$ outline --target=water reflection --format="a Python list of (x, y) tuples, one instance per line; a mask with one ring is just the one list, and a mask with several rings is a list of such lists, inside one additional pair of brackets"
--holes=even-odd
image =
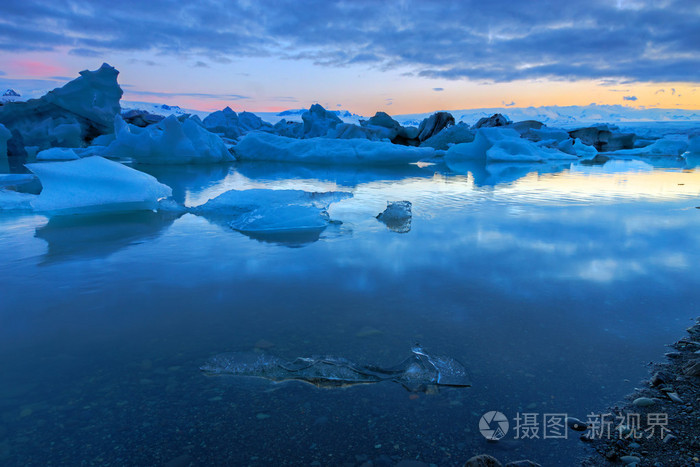
[(70, 260), (88, 260), (104, 258), (133, 244), (147, 242), (156, 238), (182, 214), (170, 212), (137, 211), (126, 213), (108, 213), (91, 215), (52, 216), (46, 224), (36, 229), (35, 237), (48, 242), (48, 249), (43, 259), (43, 264), (47, 264)]

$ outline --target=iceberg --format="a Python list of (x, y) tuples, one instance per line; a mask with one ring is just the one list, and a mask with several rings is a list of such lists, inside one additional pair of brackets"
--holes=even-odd
[(274, 382), (297, 381), (308, 383), (321, 388), (342, 388), (362, 384), (370, 384), (388, 381), (400, 384), (409, 391), (431, 393), (442, 387), (462, 388), (471, 386), (467, 372), (463, 365), (449, 357), (428, 355), (419, 345), (411, 349), (412, 355), (394, 367), (384, 368), (372, 365), (360, 365), (346, 359), (331, 356), (315, 357), (302, 357), (289, 361), (270, 355), (246, 352), (218, 354), (199, 368), (206, 376), (260, 377)]
[(412, 205), (410, 201), (396, 201), (392, 202), (387, 202), (387, 209), (375, 217), (382, 222), (391, 230), (400, 233), (405, 233), (409, 232), (411, 228), (412, 212)]
[(243, 112), (239, 115), (228, 106), (222, 110), (214, 112), (204, 118), (203, 124), (206, 129), (214, 133), (222, 134), (226, 137), (234, 140), (251, 131), (263, 129), (267, 131), (272, 131), (273, 127), (268, 123), (262, 121), (259, 117), (252, 113), (248, 112)]
[(183, 164), (216, 163), (234, 161), (233, 157), (220, 137), (210, 132), (189, 118), (181, 123), (175, 116), (171, 115), (160, 122), (145, 128), (141, 128), (127, 124), (118, 116), (115, 121), (115, 127), (116, 139), (104, 148), (93, 147), (97, 155), (108, 157), (123, 157), (130, 158), (135, 162), (145, 164)]
[(346, 139), (316, 138), (299, 140), (262, 132), (251, 132), (242, 138), (234, 148), (235, 155), (238, 160), (292, 162), (300, 162), (316, 164), (361, 165), (391, 165), (408, 164), (436, 156), (436, 151), (432, 148), (421, 148), (398, 145), (387, 142), (370, 141), (365, 139)]
[(455, 119), (449, 112), (436, 112), (422, 121), (418, 128), (418, 139), (422, 142), (437, 134), (445, 128), (455, 124)]
[(75, 151), (69, 148), (54, 147), (54, 148), (47, 149), (39, 152), (36, 156), (36, 161), (60, 161), (75, 160), (80, 158)]
[(689, 147), (688, 139), (683, 135), (668, 136), (660, 139), (645, 147), (630, 149), (622, 149), (615, 151), (605, 153), (610, 156), (625, 155), (650, 156), (681, 156)]
[(541, 162), (551, 160), (573, 160), (578, 158), (555, 149), (540, 146), (526, 139), (522, 139), (517, 131), (509, 128), (495, 127), (486, 127), (478, 129), (473, 142), (457, 144), (449, 148), (445, 156), (446, 161), (470, 160), (492, 162)]
[(157, 208), (159, 199), (171, 197), (171, 189), (157, 181), (154, 177), (119, 163), (99, 157), (89, 157), (79, 160), (64, 162), (51, 162), (27, 164), (27, 168), (39, 177), (43, 188), (39, 196), (30, 201), (33, 210), (60, 213), (89, 212), (107, 210), (115, 210), (119, 211), (153, 209)]
[(31, 202), (37, 197), (37, 195), (8, 190), (0, 188), (0, 211), (27, 210), (32, 210)]
[(328, 111), (318, 104), (313, 104), (310, 109), (302, 114), (303, 126), (303, 138), (311, 138), (325, 136), (329, 130), (333, 129), (339, 124), (343, 123), (342, 121), (335, 113)]
[(12, 132), (9, 156), (16, 157), (27, 157), (25, 146), (36, 146), (42, 149), (58, 146), (82, 147), (89, 143), (96, 137), (113, 131), (115, 115), (120, 113), (119, 101), (122, 95), (122, 91), (117, 82), (118, 71), (107, 64), (103, 64), (100, 69), (93, 71), (81, 71), (79, 77), (60, 88), (55, 89), (38, 99), (31, 99), (25, 102), (10, 102), (0, 107), (0, 123)]
[(470, 127), (464, 123), (461, 122), (457, 124), (446, 128), (422, 142), (419, 146), (424, 147), (431, 147), (436, 149), (447, 150), (451, 146), (455, 144), (471, 142), (474, 140), (475, 135), (475, 131), (470, 129)]
[(312, 233), (311, 237), (318, 239), (318, 235), (332, 222), (327, 210), (332, 203), (352, 197), (352, 193), (342, 192), (308, 192), (301, 190), (250, 189), (250, 190), (231, 190), (222, 194), (200, 206), (191, 209), (192, 213), (202, 215), (215, 221), (222, 221), (232, 229), (247, 234), (257, 234), (256, 239), (265, 241), (265, 236), (276, 236), (280, 240), (284, 240), (279, 234), (307, 232)]

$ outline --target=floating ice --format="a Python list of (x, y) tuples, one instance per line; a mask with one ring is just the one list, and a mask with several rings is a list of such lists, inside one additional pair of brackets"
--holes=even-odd
[(57, 147), (44, 150), (39, 152), (36, 156), (36, 160), (41, 161), (60, 161), (75, 160), (80, 158), (73, 149), (67, 148), (62, 148)]
[(473, 142), (469, 143), (456, 144), (449, 149), (445, 157), (447, 161), (471, 160), (493, 162), (541, 162), (551, 160), (561, 160), (576, 159), (576, 157), (558, 150), (540, 146), (526, 139), (522, 139), (517, 131), (509, 128), (491, 127), (479, 129)]
[(417, 346), (412, 349), (412, 355), (397, 366), (386, 368), (370, 365), (359, 365), (343, 358), (331, 357), (301, 357), (290, 362), (274, 356), (250, 353), (228, 353), (217, 355), (200, 368), (208, 376), (231, 376), (258, 377), (277, 382), (294, 380), (308, 383), (321, 388), (336, 388), (390, 381), (400, 384), (410, 392), (430, 392), (440, 387), (467, 387), (471, 386), (466, 369), (457, 361), (448, 357), (437, 357), (429, 355), (421, 347)]
[(387, 208), (381, 213), (376, 216), (378, 220), (384, 223), (390, 230), (401, 233), (405, 233), (409, 232), (411, 228), (412, 212), (412, 205), (410, 201), (395, 201), (393, 202), (387, 202)]
[(252, 113), (248, 112), (243, 112), (239, 115), (228, 106), (222, 110), (214, 112), (204, 118), (203, 124), (209, 131), (222, 134), (226, 137), (232, 139), (237, 139), (241, 136), (251, 131), (256, 130), (264, 129), (271, 132), (274, 128), (268, 123), (262, 121), (259, 117)]
[(349, 192), (328, 192), (322, 193), (290, 190), (250, 189), (252, 190), (232, 190), (224, 193), (202, 205), (192, 209), (193, 213), (199, 214), (220, 219), (225, 218), (229, 226), (235, 230), (246, 232), (268, 233), (310, 230), (322, 230), (329, 224), (330, 220), (327, 210), (330, 204), (352, 196)]
[(191, 119), (186, 119), (182, 124), (175, 116), (171, 116), (158, 123), (142, 128), (127, 124), (118, 116), (115, 123), (116, 139), (105, 148), (98, 150), (97, 154), (110, 157), (127, 157), (139, 163), (148, 164), (181, 164), (214, 163), (230, 161), (234, 159), (219, 136), (208, 131)]
[(4, 158), (7, 157), (7, 144), (8, 140), (12, 137), (12, 133), (2, 124), (0, 124), (0, 158)]
[(0, 174), (0, 187), (15, 186), (23, 185), (34, 181), (38, 178), (32, 174)]
[(609, 155), (628, 155), (651, 156), (677, 156), (681, 155), (687, 150), (689, 145), (687, 137), (684, 135), (669, 135), (669, 136), (662, 138), (647, 146), (641, 148), (627, 149), (623, 149), (606, 153)]
[(99, 157), (89, 157), (82, 159), (65, 162), (52, 162), (27, 164), (27, 168), (37, 175), (42, 183), (43, 189), (40, 195), (31, 201), (31, 205), (35, 210), (67, 213), (109, 210), (130, 210), (155, 209), (160, 199), (171, 196), (171, 189), (157, 181), (154, 177), (116, 162)]
[(19, 210), (31, 210), (31, 203), (38, 196), (32, 194), (17, 192), (18, 191), (7, 190), (0, 188), (0, 211)]
[(421, 148), (398, 145), (387, 142), (380, 142), (361, 139), (347, 139), (314, 138), (301, 140), (260, 132), (252, 132), (241, 139), (234, 149), (237, 159), (242, 160), (273, 161), (288, 162), (301, 162), (317, 164), (376, 165), (393, 165), (406, 164), (433, 157), (437, 154), (433, 148)]
[(475, 131), (471, 130), (469, 126), (461, 122), (457, 124), (446, 128), (422, 142), (420, 147), (432, 147), (436, 149), (441, 149), (446, 150), (452, 145), (462, 143), (473, 142), (475, 135)]

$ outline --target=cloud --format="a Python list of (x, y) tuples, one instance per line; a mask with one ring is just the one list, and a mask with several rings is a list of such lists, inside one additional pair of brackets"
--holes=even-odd
[(201, 93), (191, 93), (169, 92), (141, 91), (131, 90), (126, 91), (130, 94), (142, 95), (168, 98), (173, 97), (186, 97), (204, 99), (227, 100), (242, 100), (249, 99), (251, 97), (234, 94), (223, 94)]
[(75, 49), (71, 49), (68, 53), (71, 55), (92, 58), (100, 57), (102, 54), (99, 52), (95, 50), (84, 48), (73, 48)]
[(3, 71), (1, 70), (0, 70), (0, 76), (3, 76), (7, 74)]
[(502, 101), (502, 104), (507, 107), (514, 106), (516, 105), (514, 101), (512, 101), (509, 103), (504, 102), (506, 101)]
[(209, 65), (202, 61), (197, 61), (194, 65), (194, 67), (199, 68), (209, 68)]
[(437, 88), (433, 88), (433, 91), (439, 92), (444, 91), (444, 88), (440, 87), (435, 87)]
[(635, 96), (623, 96), (623, 100), (628, 101), (636, 101), (639, 99)]
[(638, 0), (632, 5), (602, 0), (541, 1), (536, 4), (498, 0), (485, 3), (474, 0), (441, 2), (438, 8), (434, 3), (408, 0), (388, 5), (371, 1), (283, 0), (267, 3), (215, 0), (175, 3), (165, 0), (142, 1), (130, 0), (26, 0), (3, 6), (3, 16), (0, 20), (0, 50), (19, 52), (70, 49), (73, 55), (94, 56), (111, 52), (144, 53), (228, 63), (240, 57), (271, 57), (307, 61), (329, 67), (363, 66), (433, 78), (497, 82), (544, 78), (565, 80), (592, 79), (618, 82), (698, 82), (700, 61), (700, 7), (686, 0)]

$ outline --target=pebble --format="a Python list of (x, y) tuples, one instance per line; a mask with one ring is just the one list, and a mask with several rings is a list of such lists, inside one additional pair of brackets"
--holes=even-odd
[(641, 462), (641, 460), (639, 457), (635, 456), (627, 455), (629, 456), (623, 456), (619, 459), (626, 465), (635, 464)]
[(463, 467), (501, 467), (502, 465), (498, 460), (491, 456), (484, 454), (475, 456), (467, 460)]
[(666, 435), (663, 440), (663, 443), (666, 444), (676, 439), (676, 435), (675, 437), (674, 435), (669, 433), (669, 434)]
[(646, 407), (654, 405), (654, 400), (650, 398), (645, 397), (641, 397), (639, 398), (638, 398), (633, 401), (633, 405), (637, 406), (638, 407)]
[(573, 430), (576, 431), (583, 431), (587, 430), (588, 426), (586, 423), (576, 418), (572, 417), (567, 417), (567, 426)]
[(683, 401), (676, 392), (670, 392), (666, 394), (673, 402), (680, 403), (684, 403)]
[(257, 419), (259, 420), (263, 420), (271, 417), (270, 416), (269, 414), (262, 413), (258, 413), (256, 416)]

